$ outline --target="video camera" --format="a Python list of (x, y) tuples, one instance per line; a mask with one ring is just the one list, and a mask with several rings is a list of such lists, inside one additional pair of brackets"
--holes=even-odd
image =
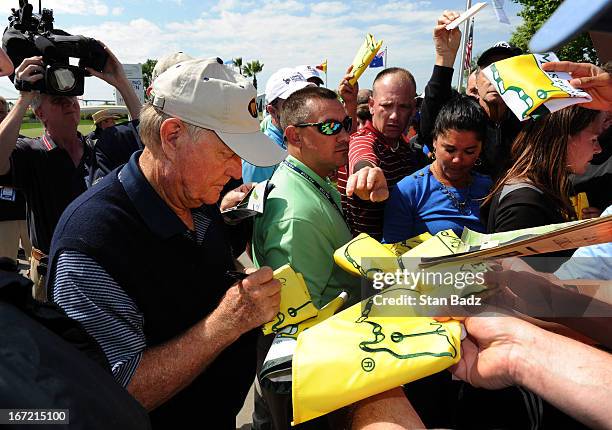
[[(34, 56), (43, 56), (44, 75), (42, 79), (32, 84), (24, 81), (16, 80), (14, 74), (9, 77), (14, 83), (16, 88), (21, 91), (30, 91), (34, 90), (53, 95), (77, 96), (84, 94), (84, 79), (87, 73), (84, 67), (88, 67), (101, 72), (105, 66), (108, 56), (103, 46), (94, 39), (78, 35), (74, 36), (62, 30), (53, 28), (53, 11), (49, 9), (42, 9), (39, 1), (39, 14), (34, 14), (32, 5), (26, 0), (19, 0), (19, 10), (12, 9), (12, 14), (8, 17), (9, 23), (3, 34), (2, 43), (4, 49), (16, 67), (26, 58)], [(70, 58), (80, 58), (78, 66), (70, 65)]]

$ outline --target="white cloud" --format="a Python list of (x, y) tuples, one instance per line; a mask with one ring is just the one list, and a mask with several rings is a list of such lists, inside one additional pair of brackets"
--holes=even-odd
[(302, 3), (295, 0), (263, 0), (263, 6), (260, 7), (260, 11), (267, 13), (296, 12), (300, 12), (305, 10), (306, 6)]
[(113, 7), (111, 12), (113, 16), (119, 16), (123, 14), (124, 10), (124, 8), (122, 7)]
[(239, 2), (236, 0), (220, 0), (212, 9), (212, 11), (218, 12), (228, 10), (230, 10), (235, 9)]
[(324, 2), (316, 3), (311, 5), (311, 9), (313, 13), (318, 14), (337, 15), (346, 11), (349, 10), (349, 6), (345, 3), (338, 1), (331, 1), (329, 2)]
[(148, 58), (156, 58), (164, 53), (178, 50), (179, 43), (175, 35), (164, 30), (153, 22), (142, 18), (126, 22), (108, 21), (95, 26), (78, 26), (65, 29), (72, 34), (80, 34), (103, 41), (115, 54), (121, 62), (128, 63), (144, 62)]
[[(388, 47), (389, 65), (409, 68), (415, 76), (421, 92), (431, 73), (434, 57), (431, 35), (434, 24), (441, 11), (437, 2), (406, 2), (397, 0), (377, 2), (375, 9), (368, 0), (356, 0), (345, 5), (337, 1), (321, 1), (309, 4), (302, 0), (259, 0), (256, 7), (246, 7), (247, 3), (230, 0), (219, 0), (215, 3), (218, 10), (213, 11), (210, 6), (190, 11), (191, 17), (184, 20), (154, 21), (149, 17), (120, 22), (119, 17), (90, 26), (75, 26), (63, 29), (69, 32), (98, 38), (105, 42), (124, 63), (144, 62), (149, 58), (157, 58), (173, 51), (182, 50), (191, 55), (205, 57), (218, 56), (225, 60), (241, 56), (245, 62), (257, 59), (264, 63), (264, 70), (258, 77), (261, 93), (268, 77), (279, 68), (301, 64), (317, 64), (328, 58), (329, 64), (328, 85), (334, 88), (349, 65), (367, 32), (371, 32)], [(474, 51), (478, 53), (497, 40), (507, 39), (513, 27), (498, 24), (491, 8), (485, 8), (476, 18)], [(102, 87), (98, 80), (91, 78), (87, 80), (87, 95), (95, 86), (97, 99), (105, 90), (110, 99), (111, 91)], [(363, 88), (370, 87), (374, 76), (382, 69), (368, 69), (359, 81)], [(519, 25), (519, 18), (511, 15), (512, 24)], [(81, 4), (86, 0), (73, 0), (70, 4)], [(141, 16), (147, 16), (144, 8)]]

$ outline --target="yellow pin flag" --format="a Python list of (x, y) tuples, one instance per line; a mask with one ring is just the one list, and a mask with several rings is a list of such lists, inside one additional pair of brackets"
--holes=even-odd
[(403, 241), (391, 244), (382, 244), (387, 248), (393, 252), (398, 257), (404, 254), (417, 246), (430, 239), (432, 236), (428, 231), (417, 236), (407, 239)]
[(552, 52), (545, 54), (528, 54), (516, 56), (495, 62), (482, 71), (491, 82), (506, 104), (519, 120), (523, 121), (532, 117), (536, 118), (542, 115), (559, 110), (578, 103), (585, 103), (591, 101), (591, 96), (584, 91), (573, 87), (569, 83), (571, 77), (568, 73), (544, 71), (541, 64), (559, 60)]
[(317, 315), (318, 311), (312, 302), (305, 282), (303, 277), (300, 273), (296, 273), (289, 265), (285, 265), (274, 271), (273, 277), (281, 282), (281, 298), (280, 309), (275, 318), (271, 321), (265, 324), (262, 329), (264, 334), (269, 334), (274, 333), (287, 326), (292, 325), (311, 318)]
[(581, 192), (576, 195), (569, 198), (573, 206), (577, 216), (578, 220), (583, 220), (582, 210), (589, 207), (589, 204), (587, 195), (585, 192)]
[(352, 69), (353, 77), (348, 81), (353, 86), (369, 65), (374, 57), (381, 48), (383, 41), (376, 42), (372, 34), (368, 33), (365, 38), (364, 42), (356, 54), (352, 63)]
[[(373, 296), (329, 318), (299, 335), (293, 356), (292, 371), (292, 384), (293, 424), (297, 425), (366, 398), (446, 369), (460, 360), (460, 345), (461, 327), (457, 321), (438, 322), (431, 318), (422, 317), (428, 306), (417, 306), (423, 289), (430, 289), (422, 284), (413, 289), (398, 284), (382, 290)], [(392, 273), (396, 271), (401, 260), (393, 250), (365, 234), (361, 234), (335, 252), (334, 257), (337, 264), (354, 274), (369, 278), (375, 273)], [(450, 229), (435, 235), (422, 235), (405, 242), (409, 249), (403, 256), (443, 255), (456, 253), (461, 241)]]
[(400, 267), (395, 253), (376, 240), (365, 233), (362, 233), (334, 252), (334, 260), (341, 268), (353, 275), (371, 279), (376, 272), (393, 272)]
[(446, 369), (459, 361), (461, 328), (457, 320), (441, 323), (429, 318), (400, 316), (388, 316), (384, 307), (374, 297), (408, 294), (416, 297), (419, 293), (410, 289), (390, 288), (373, 297), (353, 306), (303, 332), (299, 335), (293, 356), (292, 371), (293, 426), (305, 422), (363, 399)]

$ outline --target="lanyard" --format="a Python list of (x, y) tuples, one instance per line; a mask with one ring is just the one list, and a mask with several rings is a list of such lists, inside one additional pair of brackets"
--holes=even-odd
[(323, 196), (325, 196), (330, 203), (339, 214), (344, 221), (344, 218), (342, 212), (338, 206), (329, 192), (322, 187), (318, 182), (305, 172), (301, 169), (295, 165), (285, 160), (284, 159), (283, 164), (294, 171), (299, 174), (305, 179), (309, 181)]

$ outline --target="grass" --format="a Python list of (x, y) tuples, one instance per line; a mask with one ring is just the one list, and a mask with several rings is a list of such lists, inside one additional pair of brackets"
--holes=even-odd
[[(21, 128), (20, 133), (28, 137), (40, 137), (43, 133), (43, 128), (41, 123), (37, 121), (33, 122), (23, 122)], [(94, 130), (93, 121), (91, 120), (81, 120), (78, 129), (83, 135), (89, 134), (90, 132)]]

